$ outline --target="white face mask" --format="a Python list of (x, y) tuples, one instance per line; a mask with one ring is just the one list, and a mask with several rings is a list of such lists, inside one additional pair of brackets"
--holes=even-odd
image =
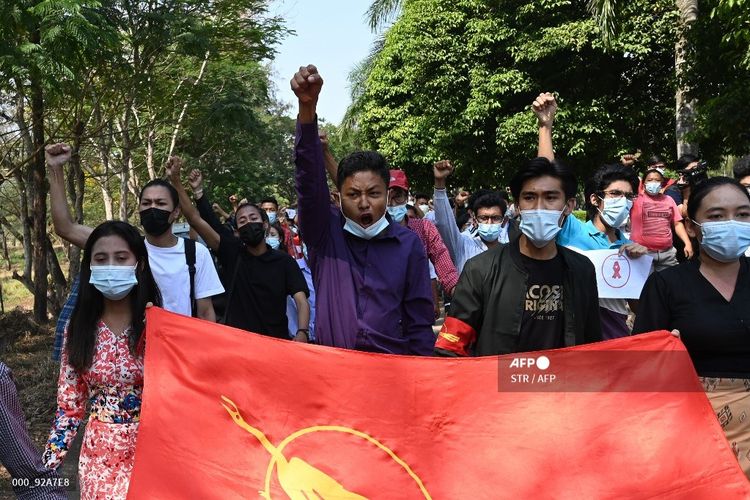
[(606, 198), (603, 200), (604, 210), (598, 210), (602, 218), (607, 225), (612, 228), (618, 229), (624, 225), (628, 218), (633, 205), (633, 202), (624, 196), (617, 198)]
[(92, 266), (90, 268), (91, 273), (89, 283), (99, 290), (106, 299), (113, 300), (119, 300), (127, 296), (135, 285), (138, 283), (135, 271), (137, 266)]
[(430, 207), (427, 205), (419, 205), (420, 210), (424, 213), (422, 214), (426, 214), (430, 211)]
[[(385, 211), (380, 219), (366, 228), (346, 216), (343, 211), (343, 207), (339, 205), (340, 210), (346, 221), (343, 228), (346, 231), (355, 236), (366, 240), (370, 240), (382, 232), (390, 223), (386, 217), (388, 210)], [(388, 197), (386, 197), (386, 207), (388, 204)]]
[(662, 185), (660, 182), (648, 182), (646, 183), (645, 184), (645, 191), (649, 194), (653, 196), (658, 195), (661, 189)]
[(560, 220), (564, 211), (548, 210), (543, 210), (522, 210), (520, 228), (523, 234), (538, 248), (542, 248), (555, 239), (556, 235), (561, 231)]

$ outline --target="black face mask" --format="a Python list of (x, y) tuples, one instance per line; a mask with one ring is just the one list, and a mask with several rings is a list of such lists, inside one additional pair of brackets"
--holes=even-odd
[(170, 229), (171, 225), (169, 219), (171, 212), (153, 207), (140, 212), (140, 216), (141, 224), (147, 234), (154, 236), (160, 236)]
[(238, 230), (240, 239), (245, 245), (253, 247), (256, 246), (264, 240), (265, 232), (262, 222), (251, 222), (241, 226)]

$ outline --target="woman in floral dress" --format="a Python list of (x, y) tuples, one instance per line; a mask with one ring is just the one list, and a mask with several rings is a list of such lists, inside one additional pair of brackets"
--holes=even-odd
[(79, 297), (66, 332), (58, 388), (58, 407), (53, 426), (44, 454), (44, 463), (51, 468), (59, 467), (68, 450), (85, 415), (88, 401), (89, 414), (80, 455), (79, 478), (82, 499), (117, 499), (126, 497), (134, 458), (135, 443), (140, 415), (143, 380), (143, 343), (145, 306), (149, 302), (160, 306), (160, 293), (151, 273), (143, 238), (133, 226), (120, 221), (109, 221), (98, 226), (89, 237), (83, 255)]

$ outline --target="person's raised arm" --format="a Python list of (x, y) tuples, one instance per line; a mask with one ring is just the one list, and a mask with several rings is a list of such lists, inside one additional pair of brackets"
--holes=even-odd
[(52, 222), (56, 234), (67, 241), (80, 248), (84, 248), (87, 240), (93, 229), (87, 226), (75, 222), (69, 211), (65, 191), (63, 166), (70, 160), (72, 150), (66, 143), (51, 144), (45, 148), (45, 158), (48, 168), (48, 172)]
[(191, 188), (197, 209), (201, 218), (209, 224), (219, 235), (232, 234), (231, 230), (221, 223), (208, 199), (204, 194), (202, 173), (196, 169), (192, 169), (188, 176), (188, 182)]
[(549, 93), (541, 93), (532, 104), (532, 108), (537, 118), (539, 128), (538, 151), (537, 156), (549, 159), (550, 161), (554, 160), (554, 151), (552, 141), (552, 130), (555, 114), (557, 110), (557, 103), (553, 94)]
[(193, 205), (183, 185), (180, 177), (182, 166), (182, 161), (180, 157), (173, 156), (167, 161), (166, 169), (172, 184), (178, 193), (181, 211), (192, 228), (194, 228), (212, 250), (218, 250), (220, 239), (219, 234), (204, 220), (200, 216), (197, 209)]
[(435, 213), (435, 224), (452, 258), (454, 263), (460, 262), (463, 254), (463, 246), (461, 240), (461, 234), (456, 222), (454, 213), (450, 206), (446, 190), (446, 183), (447, 177), (453, 172), (453, 164), (448, 160), (437, 161), (433, 166), (434, 182), (433, 209)]
[(327, 133), (325, 130), (318, 131), (322, 147), (326, 171), (333, 184), (337, 186), (338, 166), (338, 162), (330, 151)]
[(291, 80), (291, 87), (298, 99), (299, 107), (295, 145), (296, 187), (298, 199), (299, 224), (302, 237), (309, 247), (318, 247), (328, 233), (330, 212), (330, 194), (326, 180), (325, 164), (317, 127), (316, 106), (323, 82), (315, 66), (300, 67)]

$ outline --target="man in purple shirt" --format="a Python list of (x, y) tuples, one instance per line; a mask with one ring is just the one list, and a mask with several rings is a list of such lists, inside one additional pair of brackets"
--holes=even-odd
[(432, 330), (433, 308), (427, 260), (421, 243), (415, 234), (386, 217), (389, 172), (384, 158), (376, 152), (356, 152), (343, 159), (338, 166), (337, 187), (340, 194), (340, 206), (331, 204), (322, 149), (317, 127), (316, 104), (323, 82), (315, 67), (311, 65), (299, 69), (290, 82), (300, 102), (295, 145), (296, 184), (301, 235), (307, 245), (317, 297), (316, 337), (324, 345), (382, 353), (429, 355), (433, 352), (435, 337)]

